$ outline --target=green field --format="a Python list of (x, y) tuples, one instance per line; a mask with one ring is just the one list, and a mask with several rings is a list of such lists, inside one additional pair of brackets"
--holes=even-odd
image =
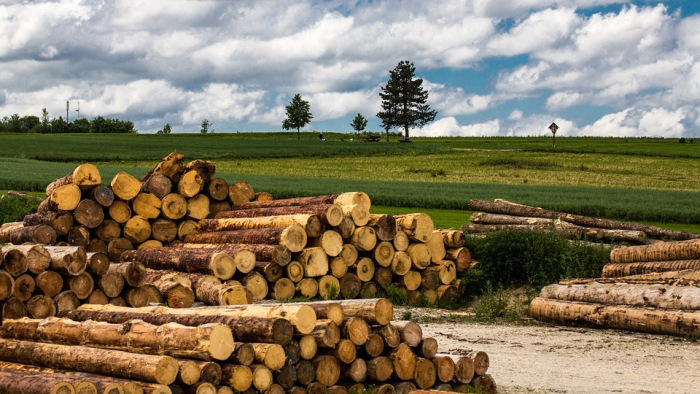
[(302, 133), (303, 141), (296, 141), (296, 133), (264, 133), (145, 135), (0, 135), (0, 189), (41, 190), (52, 180), (67, 173), (78, 163), (89, 161), (97, 164), (106, 181), (122, 169), (138, 176), (145, 173), (159, 159), (175, 149), (184, 153), (187, 159), (206, 158), (216, 161), (218, 175), (230, 181), (246, 179), (258, 190), (267, 190), (279, 198), (356, 190), (368, 192), (377, 212), (427, 211), (439, 226), (457, 228), (468, 219), (467, 205), (470, 199), (502, 198), (521, 203), (580, 214), (634, 221), (654, 222), (665, 226), (700, 232), (700, 140), (681, 143), (678, 139), (626, 138), (558, 138), (556, 151), (551, 151), (551, 138), (540, 137), (458, 138), (414, 138), (414, 144), (351, 142), (352, 135), (323, 132), (328, 141), (318, 142), (316, 133)]

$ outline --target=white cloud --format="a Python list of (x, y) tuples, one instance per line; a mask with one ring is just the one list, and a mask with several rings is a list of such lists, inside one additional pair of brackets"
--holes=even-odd
[(409, 135), (430, 137), (449, 136), (453, 137), (462, 136), (468, 136), (472, 137), (481, 136), (495, 136), (499, 135), (500, 129), (500, 120), (494, 120), (482, 123), (466, 125), (460, 125), (454, 117), (442, 118), (419, 129), (412, 129)]
[(673, 138), (684, 136), (685, 128), (683, 123), (688, 117), (685, 109), (678, 109), (672, 112), (662, 108), (639, 109), (641, 108), (626, 108), (625, 110), (615, 113), (605, 115), (593, 123), (581, 129), (581, 135), (594, 136), (606, 136), (629, 137), (643, 136)]
[(519, 120), (523, 118), (523, 112), (520, 110), (516, 109), (512, 111), (508, 118), (510, 120)]

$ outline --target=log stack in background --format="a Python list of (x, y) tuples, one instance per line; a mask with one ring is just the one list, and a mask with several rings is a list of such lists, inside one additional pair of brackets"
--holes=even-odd
[(84, 305), (75, 310), (62, 313), (62, 318), (5, 320), (0, 328), (0, 392), (27, 392), (71, 392), (67, 386), (80, 387), (87, 391), (92, 385), (100, 392), (136, 392), (159, 393), (194, 393), (259, 392), (272, 393), (349, 392), (353, 390), (389, 393), (434, 389), (468, 392), (496, 392), (495, 382), (488, 373), (489, 359), (486, 353), (466, 350), (460, 355), (440, 354), (437, 340), (423, 337), (421, 327), (412, 321), (392, 322), (393, 306), (386, 298), (300, 304), (260, 304), (236, 307), (211, 307), (176, 309), (162, 307), (128, 308), (106, 305)]
[(463, 225), (463, 230), (467, 233), (475, 234), (492, 232), (507, 229), (524, 229), (546, 231), (553, 231), (576, 239), (585, 238), (596, 241), (637, 244), (651, 244), (667, 240), (686, 240), (700, 238), (699, 234), (667, 229), (649, 225), (596, 218), (548, 210), (519, 204), (496, 198), (493, 202), (481, 200), (471, 200), (468, 206), (470, 210), (475, 211), (470, 219), (471, 223)]
[(534, 318), (584, 323), (604, 327), (663, 334), (700, 337), (700, 240), (655, 243), (651, 245), (634, 246), (612, 249), (610, 263), (603, 268), (603, 278), (566, 280), (543, 288), (539, 297), (532, 301), (530, 311)]

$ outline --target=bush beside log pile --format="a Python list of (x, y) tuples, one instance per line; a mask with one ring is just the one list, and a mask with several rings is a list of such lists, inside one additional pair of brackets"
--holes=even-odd
[(423, 337), (420, 326), (412, 322), (392, 322), (393, 306), (386, 298), (300, 304), (260, 304), (231, 308), (209, 307), (185, 309), (171, 309), (163, 307), (127, 308), (108, 305), (85, 305), (75, 310), (63, 312), (61, 318), (5, 320), (0, 328), (0, 391), (17, 392), (52, 392), (61, 388), (70, 391), (70, 387), (88, 389), (139, 390), (150, 393), (189, 392), (205, 393), (226, 392), (304, 392), (329, 391), (345, 393), (355, 390), (389, 393), (406, 393), (418, 389), (496, 392), (495, 382), (488, 372), (489, 362), (487, 353), (466, 350), (460, 355), (439, 354), (437, 340)]
[(532, 315), (537, 318), (573, 322), (581, 322), (597, 326), (680, 336), (700, 336), (700, 259), (700, 240), (655, 243), (651, 245), (633, 246), (614, 249), (611, 253), (611, 263), (604, 267), (603, 278), (566, 280), (543, 288), (539, 297), (533, 300), (530, 309)]

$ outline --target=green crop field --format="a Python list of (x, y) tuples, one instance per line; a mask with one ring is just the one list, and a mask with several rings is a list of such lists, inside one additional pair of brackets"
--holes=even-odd
[(258, 190), (268, 190), (279, 198), (356, 190), (366, 191), (381, 213), (388, 209), (429, 212), (440, 226), (457, 228), (468, 219), (467, 205), (470, 199), (502, 198), (521, 203), (580, 214), (625, 220), (654, 222), (665, 226), (700, 232), (700, 140), (636, 138), (558, 138), (556, 151), (551, 150), (551, 137), (453, 138), (415, 138), (413, 144), (387, 143), (358, 142), (352, 135), (323, 132), (328, 141), (316, 141), (317, 133), (302, 133), (303, 142), (296, 141), (296, 133), (258, 133), (147, 135), (0, 135), (0, 189), (40, 191), (52, 180), (69, 172), (78, 163), (89, 161), (97, 164), (106, 181), (123, 169), (136, 176), (142, 175), (162, 157), (174, 150), (184, 153), (187, 159), (205, 158), (216, 161), (218, 175), (230, 181), (246, 179)]

